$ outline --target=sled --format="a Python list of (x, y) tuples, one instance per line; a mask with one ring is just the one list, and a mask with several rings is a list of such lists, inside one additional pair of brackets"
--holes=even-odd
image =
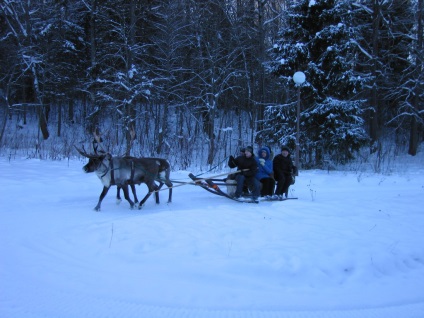
[[(237, 183), (235, 180), (229, 179), (199, 178), (190, 173), (189, 176), (193, 181), (194, 184), (199, 186), (209, 192), (213, 194), (231, 199), (231, 200), (243, 203), (259, 203), (259, 200), (254, 200), (251, 198), (249, 193), (244, 194), (241, 198), (235, 198), (234, 194), (236, 190)], [(261, 202), (270, 201), (283, 201), (293, 199), (298, 199), (293, 197), (287, 198), (281, 198), (270, 199), (272, 198), (261, 198)], [(228, 192), (225, 192), (218, 186), (226, 186)]]

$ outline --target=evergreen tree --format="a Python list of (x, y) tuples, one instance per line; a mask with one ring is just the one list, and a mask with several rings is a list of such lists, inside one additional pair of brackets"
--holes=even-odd
[[(406, 116), (411, 119), (406, 121), (409, 125), (409, 130), (410, 130), (408, 154), (413, 155), (417, 154), (419, 145), (423, 138), (424, 132), (424, 71), (423, 73), (424, 59), (424, 0), (417, 0), (415, 8), (415, 21), (414, 34), (416, 34), (412, 47), (411, 68), (411, 72), (406, 73), (412, 73), (412, 79), (405, 78), (408, 84), (405, 90), (407, 99), (405, 98), (400, 111), (401, 114), (408, 114)], [(408, 93), (412, 91), (412, 95)]]
[[(301, 135), (300, 144), (304, 162), (307, 166), (321, 164), (324, 159), (331, 159), (339, 162), (352, 157), (352, 153), (365, 143), (367, 139), (359, 116), (361, 112), (361, 100), (357, 100), (355, 96), (363, 84), (363, 79), (355, 73), (355, 47), (351, 40), (352, 36), (351, 32), (349, 3), (344, 1), (322, 0), (313, 1), (307, 0), (292, 1), (286, 14), (285, 23), (280, 34), (280, 39), (275, 44), (272, 52), (273, 60), (269, 65), (269, 71), (280, 78), (284, 84), (293, 88), (292, 75), (297, 71), (304, 71), (307, 80), (302, 89), (302, 112), (300, 117)], [(293, 144), (295, 132), (295, 102), (290, 95), (286, 103), (278, 107), (269, 107), (267, 111), (268, 119), (266, 133), (275, 134), (279, 142)]]
[(404, 112), (405, 108), (400, 112), (400, 106), (411, 103), (410, 92), (414, 82), (411, 64), (414, 55), (412, 45), (412, 39), (417, 38), (412, 11), (412, 1), (406, 0), (376, 1), (372, 0), (363, 0), (354, 2), (353, 20), (356, 30), (356, 43), (360, 51), (356, 58), (356, 69), (370, 79), (362, 92), (363, 98), (367, 100), (365, 117), (372, 143), (371, 151), (381, 151), (381, 138), (387, 135), (388, 127), (396, 127), (398, 132), (402, 131), (402, 126), (409, 126), (409, 120), (403, 122), (397, 114)]

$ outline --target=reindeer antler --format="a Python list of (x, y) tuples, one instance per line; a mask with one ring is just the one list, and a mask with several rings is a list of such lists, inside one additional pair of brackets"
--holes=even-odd
[(97, 154), (88, 154), (85, 150), (84, 146), (82, 146), (82, 150), (77, 147), (74, 144), (75, 149), (83, 156), (87, 158), (92, 159), (98, 158), (101, 156)]
[[(93, 149), (95, 153), (96, 154), (97, 154), (97, 150), (99, 145), (101, 145), (102, 141), (101, 135), (97, 127), (94, 131), (93, 129), (94, 142), (93, 140)], [(101, 152), (105, 153), (106, 152), (103, 148), (103, 146), (101, 146)]]
[(136, 134), (134, 126), (132, 124), (130, 132), (131, 142), (133, 142), (135, 140)]
[(99, 135), (101, 135), (97, 127), (93, 132), (94, 139), (100, 144), (102, 141), (101, 136)]

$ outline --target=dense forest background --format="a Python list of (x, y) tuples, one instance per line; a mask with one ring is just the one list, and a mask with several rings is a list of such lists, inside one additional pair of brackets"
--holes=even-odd
[[(89, 147), (94, 137), (102, 138), (104, 148), (116, 155), (159, 156), (169, 158), (180, 170), (198, 164), (211, 167), (219, 165), (244, 145), (268, 145), (276, 151), (282, 143), (295, 148), (297, 119), (300, 127), (300, 160), (302, 168), (316, 168), (344, 164), (365, 152), (381, 158), (385, 152), (417, 154), (424, 137), (423, 1), (343, 0), (101, 0), (68, 1), (64, 0), (1, 0), (0, 8), (0, 156), (26, 155), (30, 157), (58, 159), (77, 155), (73, 145)], [(306, 82), (298, 87), (293, 81), (295, 71), (305, 72)], [(295, 110), (300, 100), (299, 119)]]

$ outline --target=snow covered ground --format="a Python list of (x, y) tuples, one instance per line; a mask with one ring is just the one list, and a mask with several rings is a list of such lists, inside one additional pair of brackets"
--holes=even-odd
[[(327, 317), (424, 318), (424, 169), (413, 169), (389, 176), (364, 173), (301, 171), (289, 195), (300, 198), (283, 202), (262, 202), (258, 204), (244, 204), (211, 194), (196, 186), (188, 185), (175, 188), (172, 204), (166, 204), (167, 191), (161, 192), (162, 203), (158, 206), (150, 198), (142, 210), (130, 210), (127, 202), (115, 203), (115, 189), (111, 190), (103, 202), (101, 213), (93, 211), (102, 187), (96, 176), (82, 172), (83, 161), (8, 160), (0, 157), (0, 318), (82, 317), (226, 317)], [(188, 182), (188, 171), (172, 172), (171, 178)], [(141, 185), (138, 190), (140, 198), (147, 189)]]

